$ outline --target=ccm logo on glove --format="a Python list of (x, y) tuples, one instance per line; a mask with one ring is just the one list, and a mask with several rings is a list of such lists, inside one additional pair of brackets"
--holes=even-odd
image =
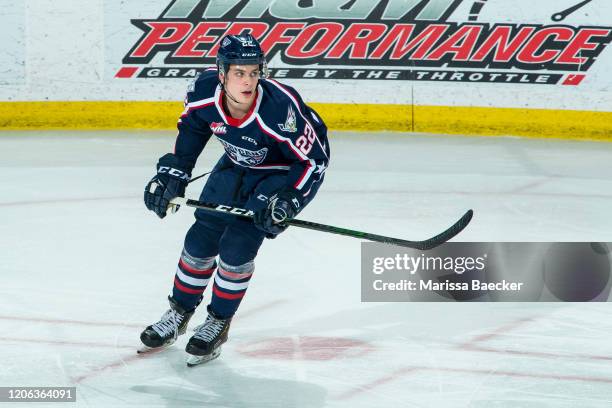
[(160, 174), (167, 174), (173, 177), (183, 180), (188, 181), (190, 180), (190, 176), (185, 172), (178, 169), (173, 168), (165, 166), (160, 166), (158, 170), (159, 175)]

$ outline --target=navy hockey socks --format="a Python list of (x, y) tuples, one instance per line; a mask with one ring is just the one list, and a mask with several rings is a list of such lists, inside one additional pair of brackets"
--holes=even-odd
[(216, 275), (214, 281), (212, 298), (210, 306), (215, 315), (219, 318), (225, 319), (233, 316), (238, 308), (243, 297), (244, 297), (254, 270), (254, 262), (252, 261), (242, 265), (236, 266), (227, 265), (220, 259), (220, 264)]

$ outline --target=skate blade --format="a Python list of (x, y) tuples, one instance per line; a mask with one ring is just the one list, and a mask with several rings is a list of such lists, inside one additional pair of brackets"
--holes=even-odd
[(144, 345), (137, 349), (137, 354), (147, 354), (157, 352), (164, 350), (168, 348), (174, 344), (174, 341), (170, 343), (159, 347), (151, 347)]
[(161, 349), (159, 348), (153, 348), (144, 345), (137, 349), (137, 354), (145, 354), (150, 353), (156, 350)]
[(188, 367), (192, 367), (206, 363), (211, 361), (219, 357), (221, 353), (220, 347), (219, 349), (214, 350), (210, 355), (200, 356), (192, 355), (188, 356), (188, 357), (186, 362)]

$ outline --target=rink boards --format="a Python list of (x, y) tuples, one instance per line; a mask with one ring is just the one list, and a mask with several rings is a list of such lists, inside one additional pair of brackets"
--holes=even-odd
[[(385, 130), (429, 133), (483, 135), (487, 136), (508, 135), (525, 136), (539, 138), (612, 141), (612, 112), (607, 112), (504, 108), (423, 106), (376, 104), (345, 104), (311, 103), (332, 130), (378, 131)], [(175, 127), (178, 116), (182, 110), (182, 104), (175, 102), (155, 102), (75, 101), (71, 102), (0, 102), (0, 128), (12, 129), (171, 129)]]

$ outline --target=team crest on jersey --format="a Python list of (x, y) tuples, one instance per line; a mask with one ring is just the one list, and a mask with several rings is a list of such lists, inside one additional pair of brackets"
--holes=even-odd
[(227, 129), (225, 123), (221, 122), (213, 122), (210, 124), (210, 128), (215, 135), (221, 134), (225, 134), (227, 133)]
[(221, 139), (218, 139), (224, 147), (227, 155), (235, 162), (241, 165), (248, 166), (256, 166), (262, 163), (267, 155), (268, 149), (267, 147), (255, 151), (235, 146)]
[(287, 118), (284, 124), (278, 124), (279, 127), (282, 131), (287, 132), (293, 133), (297, 132), (296, 114), (295, 113), (291, 105), (289, 105)]

